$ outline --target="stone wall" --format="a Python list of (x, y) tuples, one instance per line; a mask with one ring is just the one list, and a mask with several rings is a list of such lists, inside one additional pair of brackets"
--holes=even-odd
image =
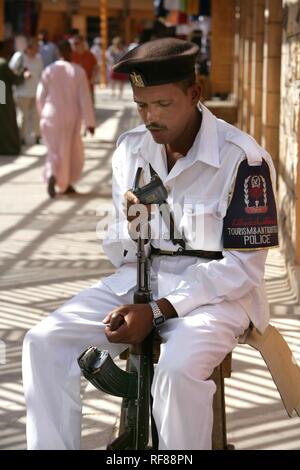
[(280, 87), (281, 61), (282, 27), (282, 0), (236, 0), (236, 26), (235, 59), (236, 68), (235, 75), (236, 84), (235, 88), (238, 100), (238, 124), (241, 129), (253, 135), (256, 139), (272, 156), (276, 169), (278, 169), (279, 149)]
[(280, 141), (280, 154), (278, 182), (278, 208), (281, 232), (281, 244), (289, 264), (300, 264), (300, 241), (299, 237), (300, 225), (300, 206), (298, 198), (300, 194), (299, 179), (300, 173), (298, 153), (299, 151), (299, 122), (300, 100), (300, 0), (284, 0), (284, 19), (283, 30), (281, 89)]
[(212, 95), (217, 94), (231, 94), (233, 90), (233, 66), (232, 66), (234, 58), (234, 36), (235, 20), (234, 16), (235, 4), (235, 0), (228, 0), (224, 1), (216, 0), (212, 0), (211, 4), (212, 12), (212, 33), (211, 48), (211, 73), (210, 77), (211, 81), (211, 91)]

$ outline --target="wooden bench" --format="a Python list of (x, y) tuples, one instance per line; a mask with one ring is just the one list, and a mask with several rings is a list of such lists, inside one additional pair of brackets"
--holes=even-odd
[[(294, 411), (300, 416), (300, 368), (294, 359), (292, 352), (284, 338), (274, 326), (269, 325), (262, 335), (251, 325), (239, 339), (239, 344), (246, 344), (259, 351), (266, 364), (272, 376), (274, 382), (278, 390), (283, 404), (289, 417), (291, 417)], [(224, 379), (231, 377), (231, 362), (232, 356), (230, 352), (224, 359), (221, 364), (214, 369), (211, 379), (215, 381), (216, 387), (216, 391), (213, 402), (213, 417), (212, 450), (230, 450), (235, 448), (227, 443), (226, 418)], [(153, 363), (157, 363), (160, 352), (160, 339), (157, 335), (154, 340), (153, 351)], [(128, 355), (128, 350), (120, 355), (120, 358), (127, 359)]]

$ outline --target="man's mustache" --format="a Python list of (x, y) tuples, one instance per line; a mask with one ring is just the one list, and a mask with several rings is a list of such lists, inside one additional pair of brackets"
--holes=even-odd
[(156, 123), (152, 123), (148, 125), (146, 125), (146, 127), (149, 131), (154, 130), (164, 130), (168, 129), (164, 126)]

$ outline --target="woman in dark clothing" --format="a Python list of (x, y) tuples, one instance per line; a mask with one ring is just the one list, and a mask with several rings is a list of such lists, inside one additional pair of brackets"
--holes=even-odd
[(16, 119), (16, 110), (11, 86), (21, 84), (26, 75), (26, 71), (20, 76), (13, 73), (8, 66), (7, 59), (9, 56), (9, 42), (0, 42), (0, 122), (0, 155), (18, 155), (20, 152), (20, 141), (19, 132)]

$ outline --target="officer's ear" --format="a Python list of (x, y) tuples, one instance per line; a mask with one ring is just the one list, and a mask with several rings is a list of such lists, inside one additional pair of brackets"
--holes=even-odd
[(201, 98), (201, 94), (202, 90), (200, 85), (197, 83), (195, 83), (191, 88), (191, 94), (192, 104), (196, 105), (200, 100)]

